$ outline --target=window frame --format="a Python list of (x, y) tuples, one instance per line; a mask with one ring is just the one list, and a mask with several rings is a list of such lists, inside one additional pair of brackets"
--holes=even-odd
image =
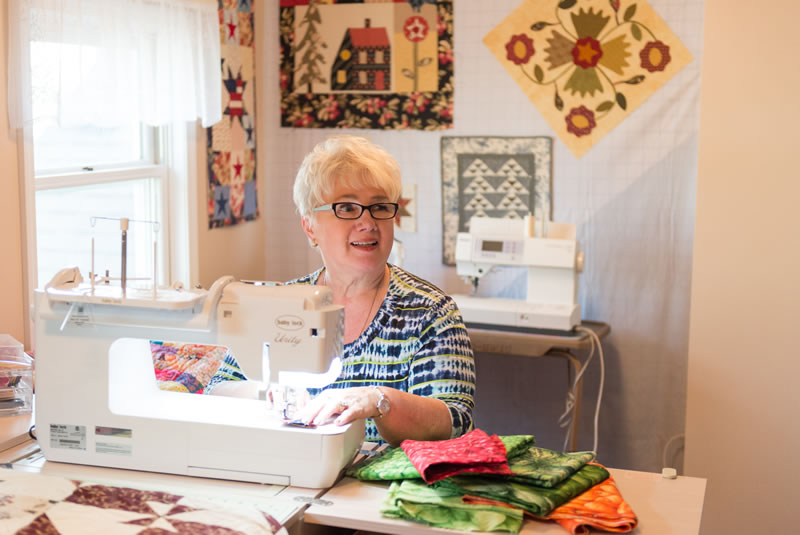
[(197, 177), (198, 127), (196, 122), (170, 125), (160, 128), (159, 142), (162, 157), (159, 163), (120, 167), (105, 166), (92, 171), (72, 171), (56, 174), (51, 171), (36, 178), (33, 159), (34, 142), (32, 125), (28, 124), (17, 132), (21, 210), (21, 232), (23, 268), (23, 306), (25, 347), (35, 347), (32, 309), (34, 291), (49, 281), (38, 281), (38, 261), (36, 231), (36, 194), (38, 190), (106, 183), (137, 178), (150, 178), (158, 174), (160, 179), (160, 191), (163, 214), (163, 240), (161, 262), (165, 262), (168, 281), (160, 281), (159, 286), (180, 282), (189, 287), (197, 284), (199, 277), (198, 229), (199, 221), (198, 202), (199, 198), (198, 183), (189, 177)]

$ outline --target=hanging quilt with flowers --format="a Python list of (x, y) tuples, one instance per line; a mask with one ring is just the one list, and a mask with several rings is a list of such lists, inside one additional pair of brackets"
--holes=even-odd
[(519, 85), (562, 140), (577, 158), (584, 154), (692, 60), (692, 55), (645, 0), (525, 0), (521, 5), (487, 35), (483, 41)]
[(453, 127), (453, 11), (452, 0), (280, 0), (280, 105), (281, 127), (441, 130)]
[(223, 120), (207, 129), (207, 155), (209, 184), (208, 197), (209, 228), (222, 227), (256, 219), (258, 215), (256, 181), (255, 84), (253, 0), (218, 0), (218, 6), (220, 23)]

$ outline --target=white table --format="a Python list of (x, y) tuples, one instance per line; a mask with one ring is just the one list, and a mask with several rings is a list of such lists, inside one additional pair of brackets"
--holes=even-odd
[[(672, 480), (662, 478), (661, 474), (615, 469), (609, 469), (623, 497), (631, 506), (640, 523), (634, 532), (644, 535), (691, 535), (699, 533), (706, 483), (706, 479), (682, 477)], [(454, 531), (431, 527), (402, 520), (386, 518), (379, 513), (380, 506), (386, 494), (387, 484), (359, 481), (349, 477), (343, 479), (306, 510), (303, 519), (304, 523), (402, 535), (419, 534), (423, 535), (439, 533), (452, 535)], [(554, 522), (542, 522), (525, 519), (521, 534), (540, 534), (565, 535), (565, 530)]]

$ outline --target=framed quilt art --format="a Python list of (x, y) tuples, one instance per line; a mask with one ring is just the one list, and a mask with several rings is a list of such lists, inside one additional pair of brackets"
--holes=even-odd
[(442, 262), (451, 265), (455, 263), (455, 245), (457, 232), (468, 232), (471, 217), (501, 217), (521, 219), (526, 215), (531, 214), (538, 218), (544, 214), (549, 220), (552, 216), (551, 197), (551, 181), (552, 137), (460, 137), (442, 136), (441, 143), (443, 221), (443, 243)]
[(345, 128), (437, 130), (451, 128), (453, 120), (453, 0), (280, 0), (279, 34), (280, 38), (280, 106), (281, 126), (307, 128)]
[(484, 38), (484, 42), (575, 156), (581, 157), (692, 60), (692, 55), (645, 0), (524, 0), (522, 4)]

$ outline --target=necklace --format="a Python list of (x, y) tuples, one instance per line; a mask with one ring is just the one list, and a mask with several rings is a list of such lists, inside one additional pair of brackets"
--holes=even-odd
[[(370, 306), (365, 315), (364, 322), (361, 329), (360, 328), (359, 336), (364, 332), (372, 316), (372, 311), (375, 306), (376, 301), (382, 287), (385, 276), (385, 268), (379, 283), (376, 287)], [(323, 276), (325, 284), (330, 287), (330, 279), (326, 268)]]
[(366, 314), (364, 323), (360, 331), (359, 336), (364, 332), (366, 328), (371, 317), (371, 313), (374, 307), (377, 300), (377, 297), (381, 287), (382, 287), (384, 275), (381, 279), (380, 282), (376, 288), (371, 304)]

